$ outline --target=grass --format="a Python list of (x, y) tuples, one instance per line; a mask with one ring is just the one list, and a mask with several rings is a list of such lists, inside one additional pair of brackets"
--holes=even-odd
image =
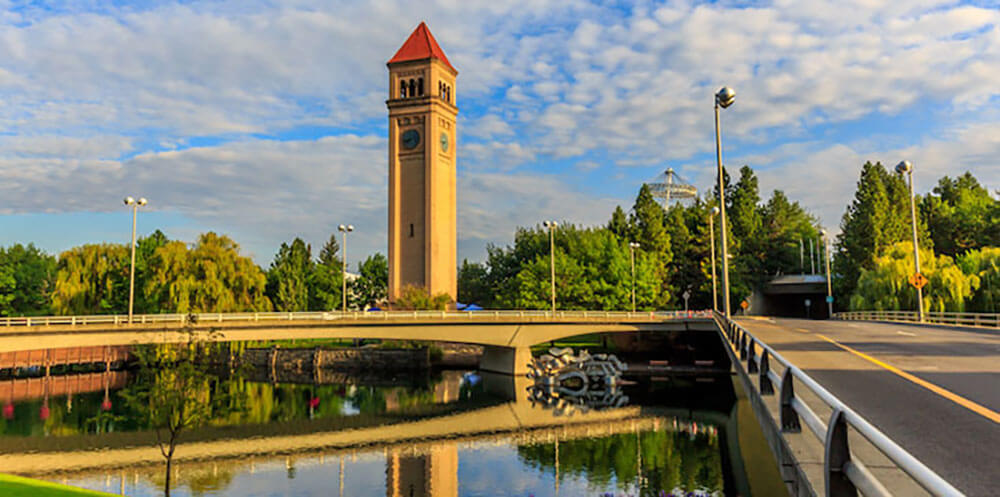
[(0, 474), (0, 495), (7, 497), (43, 497), (102, 496), (106, 497), (112, 495), (106, 493), (57, 484), (55, 483), (10, 475)]

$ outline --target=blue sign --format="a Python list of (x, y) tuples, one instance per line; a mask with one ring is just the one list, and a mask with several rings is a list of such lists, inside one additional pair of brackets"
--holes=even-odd
[(828, 295), (826, 298), (826, 302), (829, 303), (833, 303), (834, 301), (834, 299), (832, 295)]

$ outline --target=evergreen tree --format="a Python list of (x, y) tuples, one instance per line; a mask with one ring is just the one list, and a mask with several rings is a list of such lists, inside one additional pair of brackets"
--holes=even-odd
[(941, 179), (931, 194), (923, 198), (920, 204), (921, 214), (928, 226), (935, 250), (943, 255), (956, 256), (965, 252), (987, 246), (1000, 246), (1000, 202), (992, 197), (987, 189), (981, 186), (975, 177), (967, 172), (954, 180), (947, 176)]
[(342, 301), (342, 287), (343, 269), (342, 262), (339, 256), (339, 245), (336, 239), (336, 232), (330, 237), (321, 250), (318, 259), (313, 265), (307, 281), (309, 303), (307, 308), (311, 311), (326, 311), (340, 308)]
[(627, 239), (632, 229), (630, 225), (626, 214), (619, 204), (613, 213), (608, 225), (608, 229), (616, 236), (622, 239)]
[(643, 184), (640, 189), (631, 212), (630, 223), (633, 227), (632, 232), (632, 240), (639, 243), (643, 252), (650, 254), (654, 254), (658, 264), (655, 268), (657, 278), (663, 282), (665, 286), (661, 289), (659, 305), (665, 307), (671, 300), (675, 300), (667, 284), (667, 266), (672, 260), (671, 241), (665, 227), (665, 213), (663, 207), (655, 200), (648, 185)]
[[(888, 172), (881, 164), (866, 162), (862, 169), (854, 199), (844, 215), (841, 224), (841, 233), (838, 237), (836, 258), (834, 264), (837, 268), (836, 290), (840, 298), (844, 300), (853, 293), (863, 269), (873, 269), (874, 259), (895, 243), (911, 239), (909, 188), (901, 178)], [(932, 243), (924, 225), (918, 227), (922, 247), (929, 247)]]
[(267, 274), (267, 294), (276, 310), (286, 312), (307, 310), (309, 303), (309, 289), (307, 285), (310, 276), (313, 272), (313, 262), (311, 258), (311, 247), (299, 238), (295, 238), (291, 244), (282, 243)]

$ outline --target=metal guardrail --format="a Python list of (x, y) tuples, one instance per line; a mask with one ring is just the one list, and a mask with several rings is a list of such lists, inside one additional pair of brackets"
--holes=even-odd
[[(716, 319), (731, 344), (737, 349), (739, 361), (746, 361), (747, 374), (756, 374), (759, 379), (759, 391), (762, 396), (774, 395), (778, 390), (780, 411), (780, 426), (783, 433), (800, 433), (802, 422), (824, 445), (825, 495), (829, 497), (856, 496), (858, 491), (867, 497), (892, 495), (861, 462), (853, 459), (848, 442), (848, 427), (852, 428), (879, 450), (922, 487), (934, 496), (962, 496), (962, 493), (910, 454), (801, 370), (738, 324), (717, 314)], [(833, 410), (829, 419), (826, 423), (795, 393), (796, 383), (807, 388)], [(776, 364), (782, 366), (783, 372), (779, 376), (772, 368)]]
[[(924, 323), (995, 328), (1000, 328), (1000, 313), (975, 313), (953, 312), (925, 312)], [(844, 320), (887, 321), (912, 322), (919, 322), (918, 312), (913, 311), (853, 311), (835, 313), (833, 318)]]
[[(366, 322), (385, 320), (457, 320), (480, 321), (524, 319), (562, 321), (576, 319), (608, 319), (647, 320), (651, 321), (690, 318), (712, 318), (712, 311), (667, 311), (645, 312), (603, 311), (558, 311), (520, 310), (476, 311), (383, 311), (365, 312), (361, 311), (228, 313), (166, 314), (149, 314), (133, 315), (132, 325), (157, 324), (185, 324), (235, 322), (284, 321), (343, 321)], [(108, 324), (119, 326), (129, 326), (128, 315), (92, 315), (86, 316), (0, 317), (0, 328), (20, 327), (65, 326)]]

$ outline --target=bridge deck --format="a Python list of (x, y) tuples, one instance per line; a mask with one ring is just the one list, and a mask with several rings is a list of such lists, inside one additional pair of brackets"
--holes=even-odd
[(1000, 335), (993, 331), (882, 323), (777, 319), (744, 319), (739, 322), (756, 336), (773, 347), (936, 472), (968, 495), (996, 495), (997, 476), (996, 468), (1000, 467), (1000, 412)]

